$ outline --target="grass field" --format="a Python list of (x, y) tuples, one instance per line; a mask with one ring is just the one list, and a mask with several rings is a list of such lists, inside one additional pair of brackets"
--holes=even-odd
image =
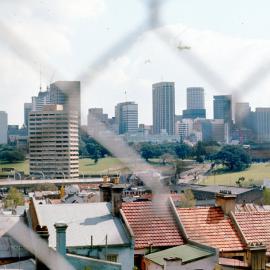
[[(107, 157), (107, 158), (100, 159), (96, 165), (93, 160), (89, 159), (80, 159), (79, 163), (79, 167), (80, 173), (82, 173), (86, 175), (89, 174), (95, 174), (114, 173), (120, 170), (124, 169), (124, 167), (122, 163), (116, 158), (111, 157)], [(24, 162), (17, 163), (11, 164), (0, 164), (0, 175), (4, 175), (8, 176), (8, 172), (2, 172), (2, 168), (13, 168), (18, 171), (23, 171), (27, 176), (29, 173), (29, 161), (27, 160)]]
[(246, 186), (252, 184), (256, 184), (260, 185), (262, 184), (264, 179), (269, 179), (270, 181), (270, 163), (260, 163), (258, 164), (253, 164), (250, 168), (246, 170), (241, 172), (229, 173), (220, 174), (209, 176), (201, 181), (200, 183), (202, 184), (229, 185), (235, 185), (235, 183), (238, 179), (240, 177), (245, 177), (245, 182), (242, 184)]

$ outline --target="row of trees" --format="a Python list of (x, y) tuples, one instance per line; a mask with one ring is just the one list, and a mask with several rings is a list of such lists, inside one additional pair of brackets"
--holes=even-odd
[(16, 148), (15, 146), (5, 145), (0, 145), (0, 160), (1, 162), (12, 163), (23, 161), (26, 159), (24, 158), (26, 158), (24, 153)]
[(221, 147), (217, 143), (213, 142), (209, 143), (198, 142), (195, 146), (192, 147), (184, 143), (175, 143), (159, 144), (159, 145), (147, 143), (142, 144), (140, 148), (140, 152), (142, 157), (147, 160), (154, 158), (160, 158), (165, 160), (169, 154), (174, 158), (182, 159), (188, 159), (186, 158), (194, 159), (199, 162), (203, 162), (204, 160), (208, 160), (213, 162), (213, 166), (221, 164), (225, 167), (230, 171), (239, 171), (243, 170), (247, 168), (251, 165), (251, 158), (247, 151), (240, 146), (228, 145)]
[(221, 147), (215, 142), (204, 143), (199, 141), (195, 146), (191, 146), (187, 144), (183, 143), (173, 143), (157, 144), (145, 143), (141, 144), (139, 150), (143, 158), (147, 160), (154, 158), (159, 158), (165, 154), (169, 154), (180, 159), (194, 158), (199, 161), (203, 161), (204, 158), (209, 158), (213, 154), (218, 152)]

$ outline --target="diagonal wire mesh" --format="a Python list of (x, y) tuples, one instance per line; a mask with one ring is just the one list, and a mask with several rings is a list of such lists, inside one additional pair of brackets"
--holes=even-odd
[[(116, 59), (128, 52), (136, 42), (141, 35), (153, 29), (158, 38), (178, 55), (180, 60), (184, 61), (188, 65), (210, 85), (216, 89), (230, 89), (236, 100), (241, 96), (252, 90), (253, 86), (265, 79), (269, 74), (269, 68), (270, 62), (267, 60), (254, 70), (247, 79), (237, 86), (231, 86), (194, 52), (178, 46), (179, 38), (167, 29), (162, 28), (161, 15), (163, 2), (159, 0), (143, 1), (148, 10), (148, 16), (146, 20), (113, 46), (81, 73), (77, 78), (87, 86), (91, 85), (108, 66), (112, 58)], [(94, 138), (108, 149), (114, 156), (118, 158), (133, 172), (140, 176), (143, 180), (156, 194), (169, 192), (162, 184), (160, 180), (161, 172), (144, 161), (135, 150), (128, 146), (126, 142), (107, 128), (104, 124), (94, 117), (90, 115), (90, 123), (91, 129), (87, 130), (88, 134)], [(48, 247), (47, 243), (43, 242), (38, 236), (22, 223), (13, 224), (11, 220), (8, 223), (0, 224), (2, 230), (8, 233), (18, 242), (47, 265), (51, 269), (73, 269), (66, 260), (50, 249)], [(2, 41), (8, 45), (10, 50), (32, 69), (37, 71), (37, 63), (42, 64), (50, 74), (57, 70), (43, 57), (41, 53), (36, 51), (25, 41), (19, 37), (2, 21), (0, 21), (0, 36)], [(181, 40), (181, 43), (185, 44), (185, 40)], [(147, 174), (141, 173), (147, 170)]]

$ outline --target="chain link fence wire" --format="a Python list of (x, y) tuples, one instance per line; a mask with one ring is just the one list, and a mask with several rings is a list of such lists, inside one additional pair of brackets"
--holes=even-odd
[[(126, 36), (119, 41), (92, 63), (78, 76), (78, 80), (84, 83), (85, 87), (91, 85), (106, 68), (108, 68), (111, 59), (116, 59), (128, 52), (143, 33), (152, 30), (157, 35), (160, 41), (164, 43), (178, 55), (180, 60), (184, 62), (189, 66), (208, 83), (216, 90), (222, 89), (226, 89), (232, 93), (237, 100), (242, 96), (253, 89), (254, 86), (266, 78), (269, 74), (270, 61), (267, 60), (254, 70), (246, 80), (236, 87), (231, 86), (219, 75), (189, 47), (185, 40), (181, 40), (165, 27), (161, 21), (162, 7), (167, 1), (155, 0), (143, 1), (148, 11), (148, 18)], [(135, 150), (129, 146), (126, 142), (93, 116), (90, 116), (90, 123), (91, 129), (87, 130), (88, 134), (95, 139), (105, 147), (127, 167), (131, 171), (140, 176), (144, 183), (152, 189), (155, 194), (168, 194), (168, 189), (162, 184), (160, 179), (161, 173), (157, 168), (152, 166), (145, 162)], [(48, 247), (46, 243), (29, 228), (21, 222), (13, 223), (11, 219), (9, 222), (0, 224), (1, 234), (7, 233), (15, 239), (20, 244), (33, 254), (51, 269), (74, 269), (64, 258)], [(30, 44), (17, 35), (2, 21), (0, 21), (0, 35), (1, 41), (8, 46), (11, 51), (33, 70), (37, 71), (37, 66), (41, 65), (51, 74), (55, 73), (56, 68), (46, 61), (40, 52), (35, 51)], [(61, 77), (62, 73), (58, 69), (58, 76)]]

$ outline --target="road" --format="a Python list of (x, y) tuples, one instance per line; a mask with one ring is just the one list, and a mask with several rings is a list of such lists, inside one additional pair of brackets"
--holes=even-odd
[(78, 184), (100, 184), (103, 182), (103, 178), (86, 178), (82, 179), (55, 179), (47, 180), (49, 179), (29, 180), (24, 180), (4, 179), (0, 179), (0, 188), (3, 187), (18, 187), (25, 188), (40, 184), (51, 183), (49, 184), (54, 184), (57, 186), (67, 185)]

